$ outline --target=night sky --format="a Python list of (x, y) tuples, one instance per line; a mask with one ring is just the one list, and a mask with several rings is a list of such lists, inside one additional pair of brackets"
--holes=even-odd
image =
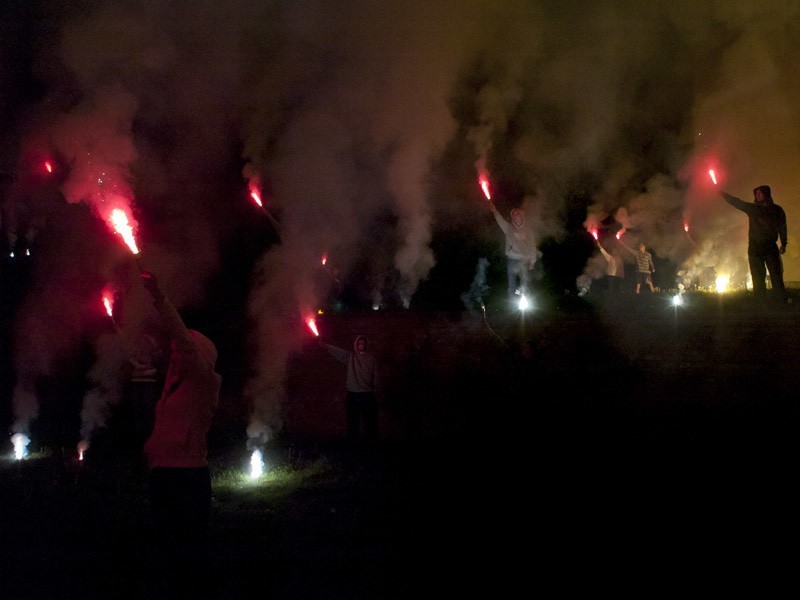
[[(241, 394), (253, 408), (248, 436), (264, 438), (279, 430), (287, 360), (302, 345), (302, 318), (320, 305), (321, 257), (340, 267), (350, 310), (466, 310), (481, 259), (488, 259), (488, 284), (494, 292), (505, 288), (502, 238), (476, 180), (488, 172), (495, 202), (506, 217), (513, 207), (524, 207), (543, 252), (539, 288), (557, 294), (581, 294), (602, 274), (603, 262), (587, 231), (596, 228), (613, 250), (615, 233), (622, 231), (630, 246), (644, 240), (656, 257), (660, 288), (703, 286), (709, 273), (728, 274), (738, 286), (746, 280), (746, 217), (720, 200), (718, 188), (751, 201), (753, 187), (767, 183), (788, 214), (790, 243), (784, 259), (787, 282), (800, 281), (800, 251), (793, 241), (800, 216), (800, 65), (800, 6), (796, 1), (470, 1), (115, 1), (5, 0), (0, 6), (0, 170), (2, 185), (4, 351), (12, 431), (26, 431), (37, 414), (36, 382), (92, 345), (81, 427), (83, 437), (102, 424), (119, 362), (138, 334), (152, 325), (153, 310), (137, 279), (138, 263), (155, 272), (190, 324), (207, 331), (230, 361), (242, 362)], [(107, 223), (112, 208), (123, 208), (130, 216), (141, 252), (139, 263)], [(114, 292), (117, 332), (101, 310), (100, 294)], [(266, 212), (248, 197), (250, 184), (262, 191)], [(714, 168), (721, 182), (715, 190), (706, 169)]]

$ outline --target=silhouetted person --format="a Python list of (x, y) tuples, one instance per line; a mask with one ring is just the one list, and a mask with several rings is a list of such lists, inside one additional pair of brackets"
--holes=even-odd
[(208, 591), (203, 579), (208, 575), (207, 552), (206, 546), (211, 506), (211, 481), (207, 458), (207, 437), (219, 399), (221, 376), (214, 370), (218, 352), (212, 341), (197, 331), (188, 329), (176, 310), (161, 290), (154, 274), (146, 271), (140, 274), (143, 284), (153, 297), (154, 304), (170, 339), (170, 355), (162, 393), (156, 405), (153, 431), (145, 443), (144, 450), (149, 469), (149, 488), (157, 548), (161, 551), (159, 568), (164, 570), (170, 586), (169, 597), (201, 595)]
[(364, 438), (371, 443), (378, 439), (378, 408), (376, 391), (378, 374), (376, 357), (369, 351), (367, 338), (363, 335), (357, 335), (353, 344), (353, 350), (349, 351), (336, 346), (319, 341), (320, 346), (325, 349), (337, 360), (347, 366), (346, 381), (346, 423), (347, 437), (350, 442), (358, 442), (361, 438), (361, 424), (364, 428)]
[(722, 197), (732, 206), (747, 214), (749, 222), (748, 243), (748, 259), (754, 295), (762, 298), (766, 296), (766, 276), (768, 271), (773, 290), (781, 303), (787, 302), (781, 255), (785, 253), (787, 242), (787, 224), (785, 211), (782, 207), (774, 203), (769, 185), (761, 185), (753, 189), (754, 203), (746, 202), (725, 192), (721, 192)]
[(651, 253), (646, 250), (646, 246), (644, 242), (640, 242), (636, 250), (628, 246), (620, 239), (621, 246), (632, 254), (635, 258), (637, 270), (636, 271), (636, 280), (635, 293), (639, 295), (642, 284), (646, 284), (650, 290), (651, 293), (655, 293), (655, 290), (652, 279), (652, 275), (655, 271), (655, 268)]

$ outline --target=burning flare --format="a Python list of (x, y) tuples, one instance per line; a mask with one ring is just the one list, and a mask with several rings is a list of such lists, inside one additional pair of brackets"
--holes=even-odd
[(11, 440), (14, 448), (14, 457), (18, 460), (25, 458), (28, 454), (27, 447), (31, 440), (28, 436), (22, 433), (16, 433), (11, 436)]
[(479, 175), (479, 184), (482, 189), (485, 196), (487, 200), (491, 200), (490, 185), (488, 177), (488, 174), (484, 172)]
[(317, 337), (320, 335), (314, 318), (310, 317), (306, 319), (306, 323), (310, 331)]
[(49, 161), (45, 161), (44, 166), (46, 170), (48, 173), (52, 173), (53, 171), (53, 167), (51, 162)]
[(107, 292), (104, 292), (102, 296), (102, 301), (108, 316), (113, 318), (113, 309), (112, 300), (110, 296)]
[(259, 189), (257, 183), (251, 180), (248, 185), (249, 189), (250, 196), (259, 207), (264, 208)]
[(136, 243), (133, 232), (133, 229), (129, 222), (127, 215), (124, 210), (117, 208), (111, 211), (110, 221), (115, 232), (122, 236), (124, 241), (134, 255), (140, 254)]
[(250, 462), (250, 477), (253, 479), (258, 479), (263, 475), (264, 471), (264, 463), (263, 456), (260, 450), (256, 449), (251, 455)]
[(85, 453), (89, 447), (89, 442), (86, 440), (82, 440), (78, 443), (77, 448), (78, 456), (78, 460), (83, 461)]
[(715, 171), (714, 169), (710, 169), (709, 168), (708, 173), (714, 185), (717, 185), (717, 180), (716, 176)]

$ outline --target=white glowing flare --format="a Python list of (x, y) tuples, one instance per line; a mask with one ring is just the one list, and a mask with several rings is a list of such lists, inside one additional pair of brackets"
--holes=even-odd
[(306, 323), (310, 331), (317, 337), (319, 337), (319, 332), (315, 322), (314, 318), (310, 317), (306, 320)]
[(325, 254), (323, 254), (321, 260), (322, 267), (323, 266), (325, 266), (327, 262), (327, 255)]
[(490, 185), (488, 175), (489, 174), (485, 172), (481, 172), (479, 176), (479, 184), (487, 200), (491, 200)]
[(718, 293), (722, 294), (728, 289), (730, 281), (728, 275), (717, 275), (715, 282), (715, 288)]
[(264, 472), (264, 463), (263, 456), (260, 450), (256, 449), (251, 455), (250, 462), (250, 476), (252, 479), (256, 479), (262, 476)]
[(598, 233), (596, 229), (592, 229), (590, 232), (594, 239), (597, 240), (598, 240)]
[(675, 294), (677, 295), (673, 296), (672, 301), (673, 306), (677, 307), (683, 305), (683, 301), (682, 296), (681, 294)]
[(78, 459), (83, 462), (84, 456), (89, 447), (89, 442), (86, 440), (82, 440), (77, 444)]
[(14, 456), (17, 460), (25, 458), (28, 454), (27, 447), (30, 442), (30, 438), (26, 435), (22, 433), (16, 433), (11, 436), (11, 440), (14, 448)]
[(46, 170), (48, 173), (52, 173), (53, 172), (53, 168), (51, 162), (49, 161), (45, 161), (44, 165)]
[(714, 185), (717, 185), (717, 180), (716, 175), (714, 169), (710, 169), (709, 168), (708, 173)]
[(518, 303), (518, 307), (520, 311), (525, 311), (529, 309), (531, 305), (529, 301), (525, 295), (521, 293), (520, 298)]
[(139, 252), (133, 233), (133, 229), (129, 222), (127, 215), (123, 210), (118, 208), (111, 211), (110, 220), (113, 228), (122, 238), (133, 254), (138, 254)]
[(263, 204), (260, 192), (258, 188), (258, 184), (252, 181), (249, 184), (249, 191), (251, 197), (258, 206), (263, 208)]
[(113, 310), (111, 300), (109, 296), (105, 295), (103, 295), (102, 300), (104, 306), (107, 313), (109, 317), (113, 317)]

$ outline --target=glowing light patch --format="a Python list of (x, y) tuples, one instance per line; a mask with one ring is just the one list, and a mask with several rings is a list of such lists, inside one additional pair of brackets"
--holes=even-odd
[(250, 462), (250, 478), (255, 479), (260, 478), (264, 473), (264, 463), (263, 456), (260, 450), (256, 449), (251, 455)]
[(683, 300), (681, 294), (676, 294), (678, 295), (673, 296), (672, 301), (673, 306), (682, 306), (683, 304)]
[(721, 294), (725, 292), (728, 288), (730, 283), (730, 278), (726, 275), (718, 275), (715, 280), (715, 286), (716, 292)]
[(78, 458), (80, 461), (84, 461), (84, 456), (89, 447), (89, 442), (85, 440), (81, 440), (77, 446)]
[(518, 307), (520, 311), (525, 311), (531, 308), (531, 304), (527, 297), (523, 294), (521, 294), (518, 304)]
[(26, 435), (22, 433), (16, 433), (11, 436), (11, 440), (14, 448), (14, 456), (17, 460), (25, 458), (28, 454), (27, 447), (30, 442), (30, 438)]

